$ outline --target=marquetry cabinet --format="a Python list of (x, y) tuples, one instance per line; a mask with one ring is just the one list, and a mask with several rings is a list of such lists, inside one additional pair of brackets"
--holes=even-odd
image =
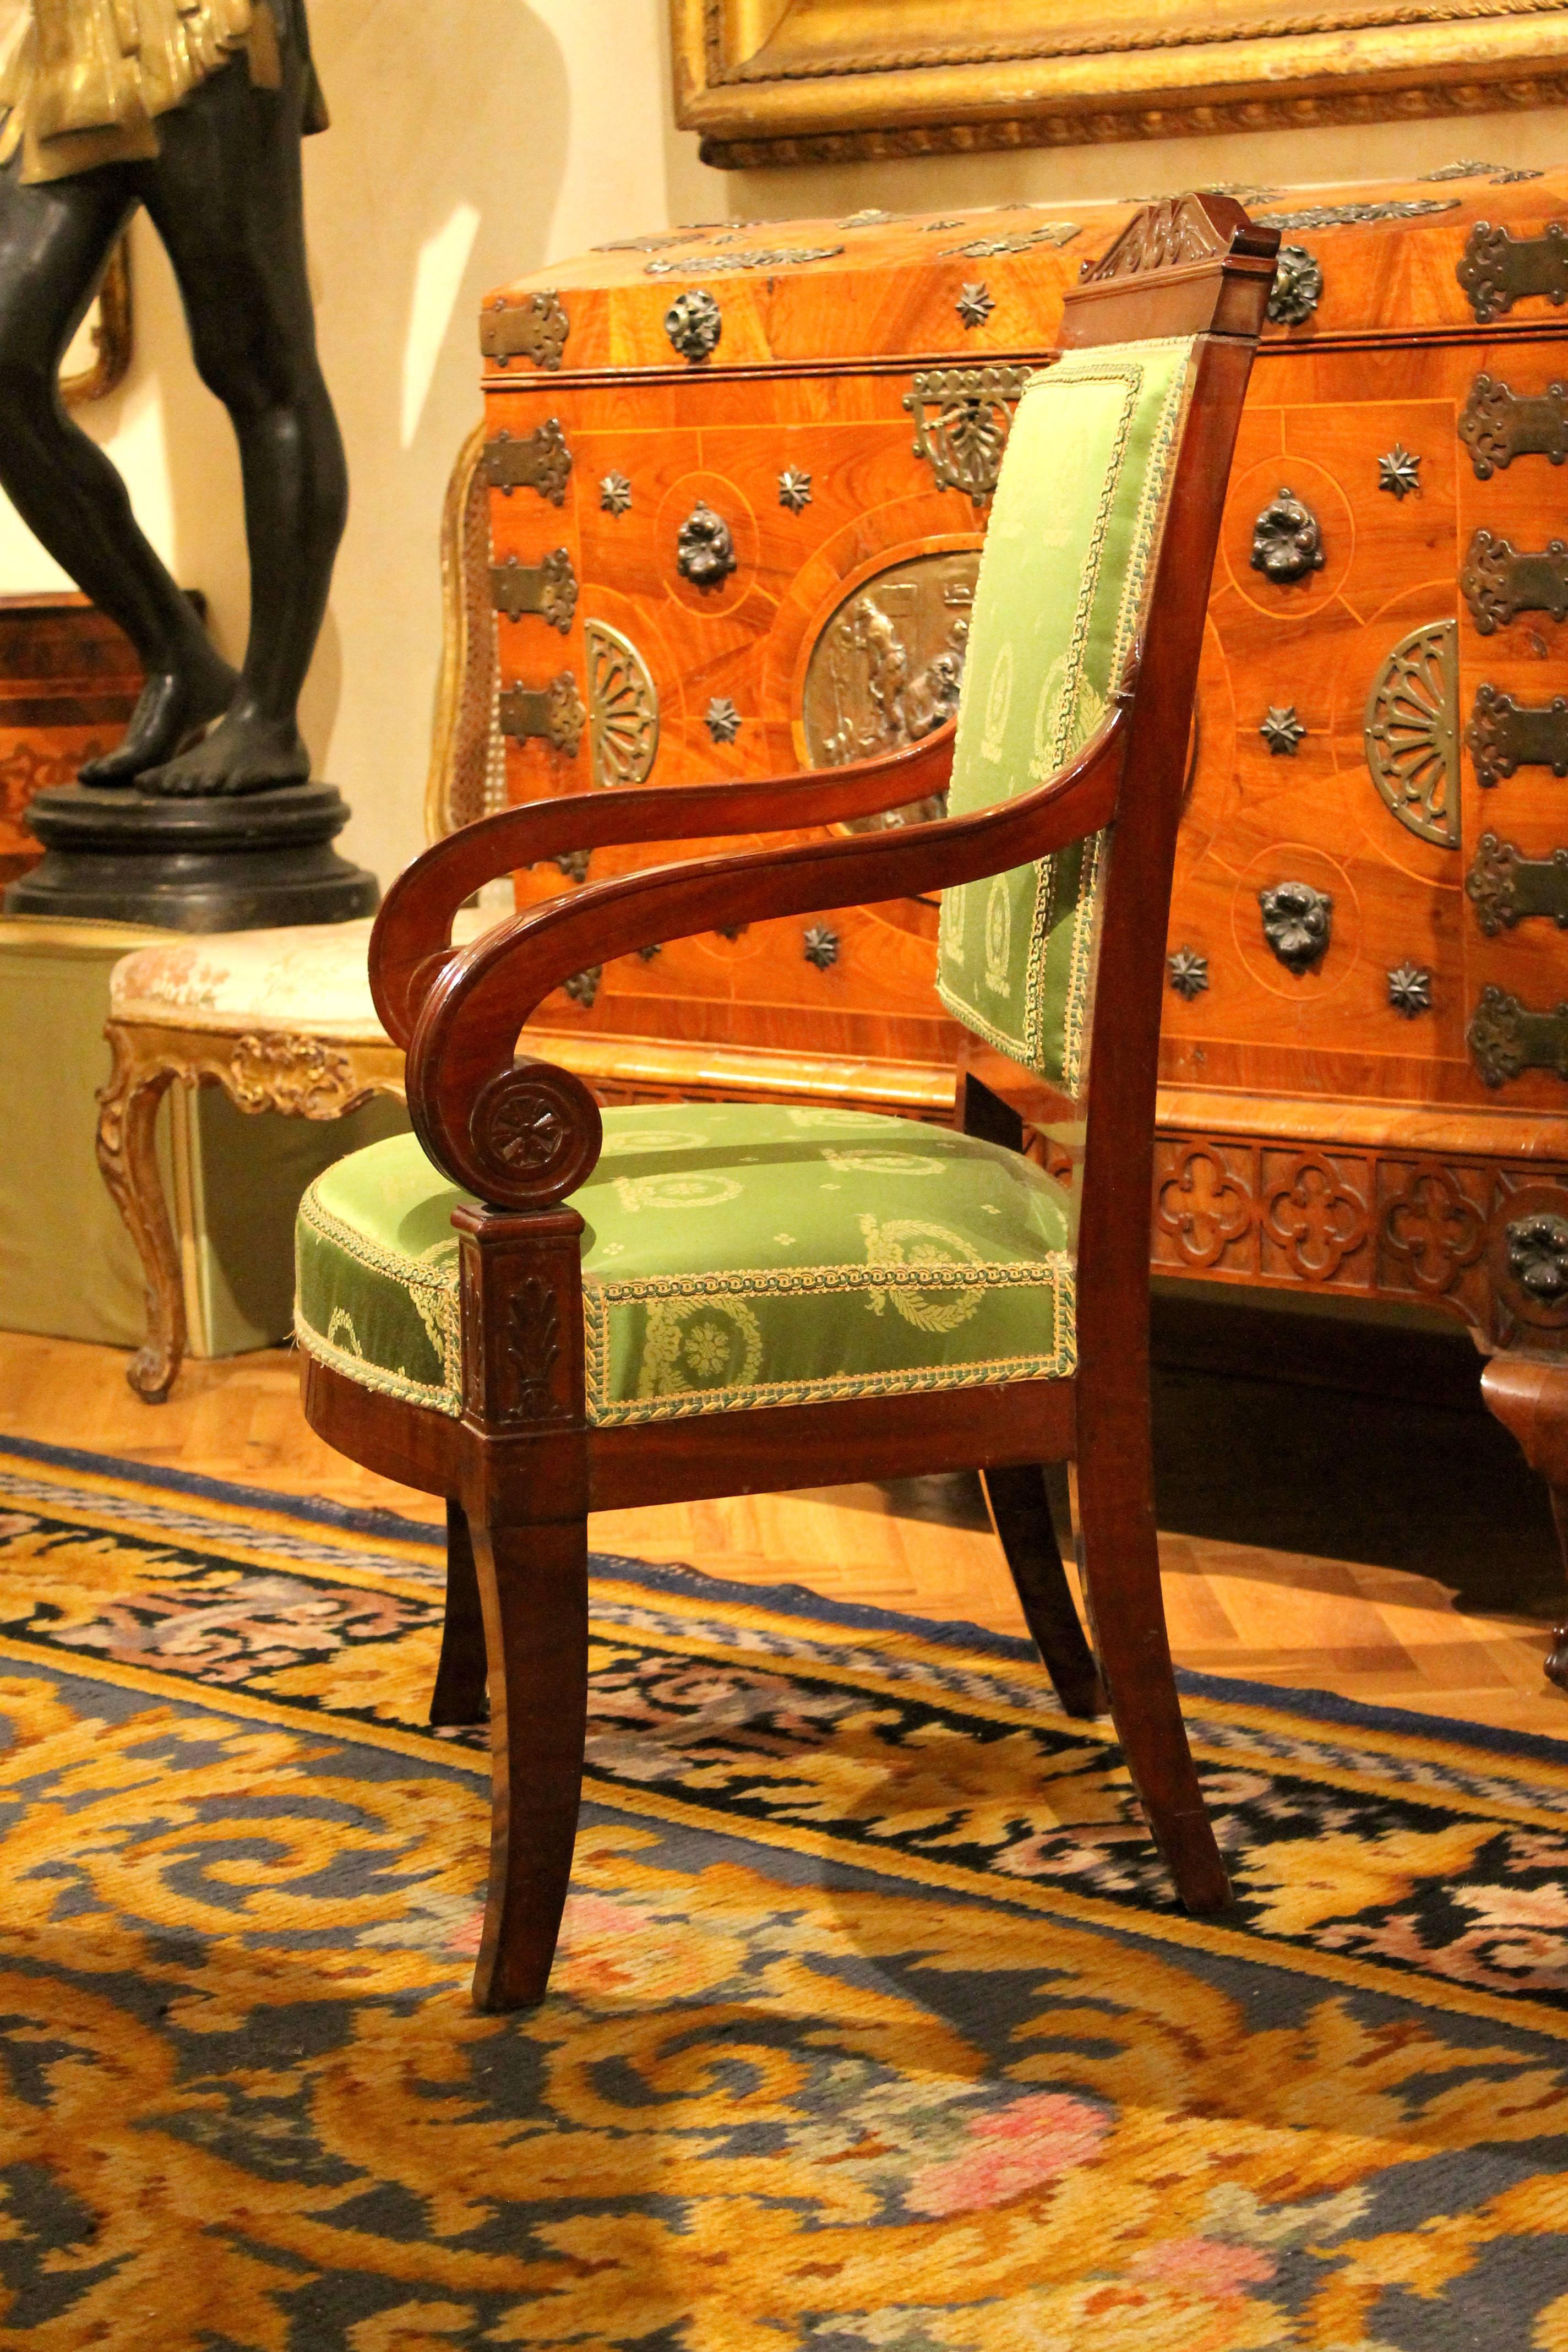
[(110, 748), (124, 730), (144, 683), (140, 662), (123, 634), (79, 593), (46, 593), (0, 597), (0, 885), (16, 879), (42, 856), (42, 847), (26, 829), (26, 809), (39, 789), (72, 782), (82, 761)]
[[(1510, 1421), (1544, 1465), (1544, 1395), (1560, 1381), (1563, 1487), (1567, 1478), (1568, 1193), (1568, 179), (1475, 163), (1409, 185), (1237, 192), (1286, 242), (1244, 422), (1212, 594), (1170, 940), (1153, 1261), (1170, 1274), (1435, 1303), (1465, 1317), (1483, 1341), (1546, 1367)], [(629, 241), (500, 290), (484, 307), (492, 589), (509, 797), (790, 770), (917, 738), (955, 706), (976, 555), (1014, 406), (1027, 372), (1047, 363), (1064, 289), (1127, 221), (1131, 203), (687, 229)], [(953, 1038), (933, 992), (935, 907), (917, 900), (687, 942), (583, 974), (538, 1017), (559, 1052), (608, 1093), (817, 1093), (947, 1117)], [(567, 870), (519, 877), (524, 897), (574, 886)]]

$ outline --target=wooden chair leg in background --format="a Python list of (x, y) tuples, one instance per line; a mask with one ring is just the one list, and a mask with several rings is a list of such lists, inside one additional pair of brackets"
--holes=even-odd
[[(1226, 1909), (1234, 1898), (1202, 1796), (1176, 1691), (1161, 1585), (1147, 1423), (1141, 1435), (1135, 1427), (1101, 1428), (1095, 1444), (1084, 1446), (1078, 1464), (1078, 1496), (1085, 1597), (1113, 1720), (1149, 1826), (1187, 1910), (1200, 1916)], [(1088, 1401), (1080, 1396), (1080, 1430), (1097, 1417)]]
[(983, 1475), (993, 1523), (1008, 1564), (1028, 1628), (1068, 1716), (1091, 1720), (1104, 1712), (1106, 1699), (1094, 1658), (1082, 1629), (1055, 1530), (1045, 1476), (1037, 1465), (989, 1469)]
[(544, 1998), (568, 1888), (581, 1794), (587, 1696), (587, 1521), (487, 1527), (476, 1518), (469, 1521), (489, 1660), (492, 1792), (489, 1880), (482, 1939), (473, 1986), (474, 2005), (484, 2011), (532, 2007)]
[(114, 1055), (111, 1076), (100, 1093), (96, 1153), (101, 1172), (141, 1260), (146, 1298), (147, 1339), (128, 1367), (127, 1379), (133, 1391), (149, 1404), (164, 1402), (177, 1376), (187, 1345), (185, 1308), (178, 1251), (164, 1197), (155, 1147), (156, 1122), (161, 1100), (177, 1075), (173, 1067), (138, 1067), (111, 1024), (108, 1032)]
[(485, 1629), (478, 1577), (467, 1516), (458, 1502), (447, 1500), (447, 1589), (441, 1650), (429, 1712), (429, 1722), (436, 1727), (467, 1726), (486, 1720), (489, 1713)]
[[(1481, 1378), (1482, 1395), (1489, 1408), (1519, 1444), (1529, 1465), (1549, 1486), (1559, 1540), (1568, 1570), (1568, 1359), (1501, 1352), (1489, 1359)], [(1553, 1647), (1545, 1663), (1545, 1674), (1559, 1688), (1568, 1691), (1568, 1621), (1553, 1627)]]

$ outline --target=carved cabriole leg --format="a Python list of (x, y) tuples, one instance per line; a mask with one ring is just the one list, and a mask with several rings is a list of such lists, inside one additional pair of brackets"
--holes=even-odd
[(447, 1556), (446, 1601), (441, 1652), (429, 1711), (429, 1721), (436, 1727), (465, 1726), (484, 1721), (489, 1712), (487, 1697), (486, 1634), (479, 1580), (467, 1517), (458, 1503), (447, 1500)]
[(453, 1218), (461, 1237), (465, 1463), (461, 1504), (471, 1535), (489, 1664), (492, 1787), (490, 1867), (484, 1927), (472, 1991), (476, 2006), (486, 2011), (530, 2007), (544, 1998), (567, 1893), (581, 1790), (587, 1696), (587, 1434), (584, 1407), (580, 1216), (564, 1210), (521, 1214), (461, 1210)]
[(99, 1096), (97, 1153), (100, 1170), (139, 1255), (144, 1276), (148, 1338), (127, 1370), (132, 1391), (149, 1403), (164, 1402), (179, 1371), (188, 1339), (177, 1245), (165, 1202), (154, 1147), (159, 1102), (178, 1073), (166, 1064), (142, 1065), (134, 1045), (113, 1023), (105, 1030), (114, 1055), (110, 1076)]
[[(1482, 1392), (1488, 1406), (1519, 1443), (1528, 1463), (1549, 1485), (1558, 1535), (1568, 1565), (1568, 1359), (1503, 1352), (1489, 1359), (1482, 1376)], [(1549, 1679), (1568, 1692), (1568, 1622), (1554, 1627), (1554, 1645), (1544, 1667)]]

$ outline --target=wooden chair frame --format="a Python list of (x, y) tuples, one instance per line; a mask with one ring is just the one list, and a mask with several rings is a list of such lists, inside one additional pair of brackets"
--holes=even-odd
[[(1104, 1685), (1152, 1832), (1189, 1909), (1209, 1913), (1229, 1903), (1229, 1886), (1196, 1781), (1174, 1684), (1159, 1581), (1150, 1446), (1148, 1212), (1165, 933), (1190, 717), (1224, 493), (1278, 241), (1226, 197), (1176, 198), (1143, 212), (1068, 299), (1061, 336), (1069, 348), (1168, 335), (1195, 335), (1194, 378), (1140, 646), (1097, 736), (1051, 780), (1007, 804), (919, 826), (699, 859), (594, 884), (454, 950), (452, 915), (481, 882), (572, 848), (826, 825), (888, 810), (942, 790), (952, 764), (951, 730), (891, 757), (769, 782), (603, 792), (517, 809), (472, 825), (426, 851), (390, 890), (372, 943), (372, 986), (386, 1029), (405, 1048), (408, 1108), (425, 1150), (482, 1205), (458, 1211), (464, 1407), (458, 1419), (370, 1390), (306, 1355), (304, 1406), (318, 1433), (368, 1467), (448, 1499), (448, 1612), (431, 1719), (480, 1720), (489, 1679), (493, 1781), (490, 1886), (473, 1996), (482, 2009), (525, 2007), (544, 1995), (566, 1894), (581, 1792), (587, 1691), (587, 1513), (637, 1504), (979, 1468), (1032, 1633), (1069, 1711), (1098, 1713)], [(517, 1055), (519, 1028), (552, 989), (587, 964), (726, 925), (927, 893), (1021, 866), (1110, 826), (1078, 1234), (1078, 1371), (1073, 1377), (595, 1428), (585, 1418), (580, 1215), (564, 1202), (595, 1165), (603, 1131), (594, 1097), (571, 1072)], [(960, 1068), (957, 1115), (966, 1130), (1016, 1147), (1039, 1083), (993, 1056)], [(1099, 1664), (1086, 1643), (1053, 1532), (1040, 1465), (1076, 1462), (1080, 1548)]]

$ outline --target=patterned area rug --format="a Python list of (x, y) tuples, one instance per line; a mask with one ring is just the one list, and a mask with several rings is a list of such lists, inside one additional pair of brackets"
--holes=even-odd
[(472, 2346), (688, 2352), (1568, 2352), (1568, 1746), (1189, 1678), (1188, 1717), (1242, 1900), (1226, 1923), (1186, 1920), (1150, 1853), (1110, 1732), (1067, 1720), (1023, 1643), (602, 1558), (595, 1566), (590, 1790), (553, 1992), (525, 2020), (478, 2019), (466, 2004), (488, 1812), (481, 1738), (422, 1726), (437, 1644), (441, 1556), (424, 1528), (16, 1444), (0, 1449), (0, 1818), (5, 1878), (0, 2342), (51, 2352), (446, 2352)]

